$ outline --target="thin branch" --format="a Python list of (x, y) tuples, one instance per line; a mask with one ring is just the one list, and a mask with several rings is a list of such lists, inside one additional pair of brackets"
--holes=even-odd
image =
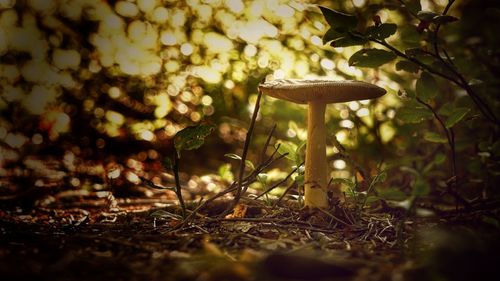
[[(489, 120), (493, 122), (498, 126), (499, 122), (496, 116), (492, 111), (488, 105), (484, 102), (480, 96), (476, 94), (473, 90), (468, 84), (466, 80), (460, 72), (451, 64), (450, 65), (451, 60), (447, 53), (443, 50), (447, 59), (446, 61), (441, 55), (439, 49), (439, 41), (438, 34), (442, 24), (437, 23), (433, 33), (433, 40), (434, 56), (443, 63), (445, 67), (451, 71), (459, 80), (461, 84), (460, 86), (465, 90), (474, 102), (485, 117)], [(442, 15), (446, 15), (453, 4), (456, 0), (450, 0), (443, 11)]]
[(261, 154), (259, 163), (260, 162), (261, 164), (266, 155), (267, 149), (268, 147), (277, 125), (275, 123), (274, 125), (269, 133), (266, 141), (262, 151)]
[(295, 181), (289, 185), (283, 193), (274, 204), (272, 207), (272, 209), (276, 208), (286, 195), (292, 188), (297, 186), (297, 182)]
[(334, 220), (346, 226), (350, 226), (352, 225), (339, 218), (335, 216), (329, 212), (320, 208), (318, 208), (320, 211)]
[(256, 197), (256, 199), (257, 199), (268, 193), (274, 189), (287, 181), (299, 168), (301, 166), (305, 163), (303, 162), (295, 168), (282, 180), (275, 184), (265, 191)]
[(262, 92), (259, 90), (251, 121), (249, 128), (246, 135), (243, 151), (240, 164), (238, 180), (238, 186), (236, 192), (235, 197), (233, 201), (224, 213), (230, 212), (238, 203), (243, 193), (243, 188), (242, 183), (244, 175), (244, 171), (246, 166), (246, 160), (250, 143), (258, 113), (260, 107), (260, 103)]
[(450, 56), (446, 50), (447, 49), (442, 49), (443, 52), (446, 58), (446, 59), (451, 66), (456, 67)]
[[(177, 228), (181, 228), (185, 226), (188, 222), (196, 216), (198, 211), (206, 207), (212, 202), (217, 199), (227, 194), (235, 191), (238, 187), (239, 183), (235, 181), (224, 190), (216, 194), (205, 201), (196, 207), (184, 220), (181, 224), (179, 224)], [(284, 158), (286, 155), (281, 155), (275, 158), (273, 158), (278, 148), (276, 148), (275, 152), (263, 163), (258, 166), (255, 170), (242, 181), (242, 186), (247, 186), (256, 181), (257, 176), (271, 165)]]
[(407, 55), (401, 51), (389, 44), (385, 41), (372, 38), (371, 37), (370, 41), (374, 42), (383, 46), (395, 53), (398, 56), (406, 59), (418, 65), (429, 72), (440, 77), (448, 80), (451, 81), (461, 87), (462, 86), (460, 82), (453, 77), (447, 75), (438, 71), (431, 67), (425, 64), (419, 60), (413, 57)]
[[(414, 18), (419, 19), (417, 15), (418, 14), (416, 14), (410, 10), (408, 8), (407, 10)], [(404, 6), (406, 7), (406, 3), (403, 1), (402, 0), (398, 0), (398, 2), (399, 2)]]
[(443, 120), (437, 113), (432, 106), (417, 97), (417, 101), (426, 107), (430, 110), (445, 132), (451, 152), (452, 160), (452, 179), (455, 179), (448, 184), (447, 185), (447, 189), (448, 193), (452, 195), (455, 199), (457, 203), (460, 202), (467, 210), (471, 207), (470, 203), (466, 200), (456, 191), (452, 188), (456, 179), (456, 158), (455, 141), (455, 137), (454, 132), (452, 128), (447, 128)]
[(186, 207), (183, 199), (182, 194), (179, 176), (179, 160), (178, 156), (177, 151), (174, 150), (174, 157), (173, 170), (176, 188), (175, 192), (179, 200), (180, 205), (182, 210), (182, 217), (185, 218), (186, 216)]
[(451, 132), (450, 134), (451, 127), (449, 130), (446, 126), (444, 121), (437, 113), (433, 107), (429, 104), (420, 99), (420, 98), (416, 97), (417, 102), (418, 102), (423, 105), (431, 111), (438, 122), (446, 134), (447, 140), (451, 150), (452, 164), (452, 176), (455, 177), (456, 175), (456, 156), (454, 138), (451, 137)]
[(369, 40), (385, 47), (393, 52), (398, 56), (406, 59), (418, 65), (429, 72), (435, 75), (448, 80), (452, 82), (461, 88), (465, 90), (475, 104), (486, 119), (491, 122), (498, 126), (500, 123), (489, 107), (474, 91), (467, 82), (463, 76), (453, 69), (453, 73), (458, 77), (456, 78), (452, 77), (441, 72), (429, 66), (417, 59), (413, 57), (407, 55), (396, 48), (392, 46), (385, 41), (371, 38)]

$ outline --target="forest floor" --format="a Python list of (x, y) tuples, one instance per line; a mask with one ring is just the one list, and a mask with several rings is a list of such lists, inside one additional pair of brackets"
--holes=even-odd
[(243, 201), (230, 216), (219, 218), (215, 215), (227, 206), (227, 200), (215, 201), (185, 224), (178, 215), (179, 208), (174, 201), (157, 196), (146, 198), (111, 198), (102, 192), (70, 191), (61, 196), (50, 196), (42, 200), (35, 206), (25, 207), (7, 205), (0, 208), (0, 275), (2, 280), (239, 280), (500, 280), (498, 265), (500, 261), (500, 229), (498, 225), (499, 211), (453, 212), (449, 214), (422, 218), (408, 217), (401, 211), (375, 210), (356, 217), (337, 209), (336, 213), (322, 214), (307, 212), (284, 204), (274, 208), (254, 200)]

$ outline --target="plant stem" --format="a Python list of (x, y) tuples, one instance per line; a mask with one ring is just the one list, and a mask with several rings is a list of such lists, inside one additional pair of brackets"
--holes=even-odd
[(178, 198), (182, 211), (182, 217), (186, 219), (186, 209), (184, 201), (182, 195), (180, 182), (179, 175), (179, 160), (178, 156), (177, 151), (174, 151), (174, 157), (173, 170), (176, 188), (176, 194)]
[(259, 163), (262, 163), (264, 160), (266, 155), (267, 149), (268, 147), (275, 130), (277, 126), (277, 124), (274, 124), (274, 125), (269, 133), (264, 146), (261, 153), (259, 161)]
[(420, 99), (421, 98), (416, 97), (417, 102), (418, 102), (423, 105), (431, 111), (436, 119), (437, 120), (444, 131), (446, 135), (448, 143), (450, 147), (452, 162), (452, 177), (456, 177), (456, 155), (455, 146), (454, 133), (452, 128), (447, 128), (444, 121), (437, 113), (433, 107), (429, 104)]
[[(196, 216), (197, 212), (212, 202), (221, 197), (231, 192), (235, 191), (238, 187), (239, 183), (235, 181), (228, 187), (224, 190), (218, 193), (206, 200), (198, 206), (185, 218), (183, 222), (175, 228), (181, 228), (189, 222), (192, 218)], [(249, 185), (255, 181), (259, 173), (260, 173), (266, 169), (271, 165), (276, 162), (286, 157), (283, 155), (279, 155), (278, 157), (274, 158), (279, 148), (275, 148), (275, 150), (269, 158), (265, 162), (261, 164), (249, 175), (242, 181), (242, 185)], [(221, 216), (225, 215), (227, 210), (220, 215)]]
[(287, 181), (303, 164), (304, 166), (304, 162), (303, 162), (295, 168), (289, 173), (287, 175), (284, 179), (275, 184), (259, 195), (254, 199), (257, 199), (268, 193), (274, 189)]
[[(438, 35), (441, 25), (437, 23), (433, 33), (433, 42), (434, 54), (431, 53), (434, 57), (441, 61), (445, 67), (453, 73), (458, 79), (461, 84), (460, 86), (465, 90), (482, 113), (489, 120), (498, 125), (499, 121), (488, 105), (484, 102), (480, 96), (476, 94), (467, 82), (463, 75), (451, 64), (452, 62), (447, 53), (443, 48), (443, 50), (447, 59), (446, 61), (441, 55), (439, 49), (439, 44)], [(446, 15), (451, 7), (455, 0), (450, 0), (444, 10), (442, 15)]]
[[(456, 71), (453, 67), (449, 67), (457, 78), (447, 75), (429, 66), (417, 59), (413, 57), (407, 55), (386, 42), (386, 41), (374, 39), (369, 39), (369, 40), (385, 47), (393, 52), (398, 56), (410, 61), (418, 65), (429, 72), (435, 75), (450, 81), (466, 91), (467, 93), (479, 110), (487, 120), (499, 127), (500, 123), (489, 107), (474, 91), (470, 86), (462, 75)], [(448, 66), (450, 64), (444, 63)]]
[(417, 97), (417, 101), (426, 107), (430, 110), (445, 132), (451, 152), (452, 162), (451, 168), (452, 172), (452, 176), (450, 184), (447, 184), (447, 190), (449, 194), (453, 196), (458, 204), (460, 202), (466, 209), (470, 209), (471, 206), (469, 202), (462, 197), (457, 191), (451, 188), (457, 186), (455, 185), (457, 177), (456, 158), (455, 141), (455, 137), (454, 132), (452, 128), (447, 128), (443, 120), (437, 113), (432, 106)]
[(254, 128), (259, 109), (260, 109), (260, 103), (262, 92), (259, 90), (251, 121), (249, 128), (246, 135), (244, 146), (239, 169), (238, 182), (235, 196), (233, 201), (223, 213), (222, 215), (225, 215), (231, 211), (238, 204), (241, 197), (247, 190), (247, 186), (243, 187), (242, 183), (243, 181), (244, 173), (246, 165), (246, 160), (250, 143)]

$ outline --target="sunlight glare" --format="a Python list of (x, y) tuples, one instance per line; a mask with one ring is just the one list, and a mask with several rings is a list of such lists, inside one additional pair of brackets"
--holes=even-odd
[(117, 125), (122, 125), (125, 121), (125, 117), (121, 114), (115, 111), (108, 110), (105, 115), (106, 119), (110, 122)]
[(180, 50), (183, 55), (188, 56), (192, 54), (193, 52), (193, 46), (189, 43), (183, 43), (181, 46)]
[[(213, 100), (211, 96), (205, 95), (201, 98), (201, 102), (204, 106), (208, 106), (212, 104)], [(232, 80), (227, 80), (230, 81)]]
[(346, 163), (345, 161), (341, 159), (338, 159), (333, 162), (333, 166), (338, 170), (342, 170), (346, 168)]
[(139, 10), (137, 6), (133, 3), (126, 1), (120, 1), (115, 4), (115, 9), (118, 14), (125, 17), (135, 17), (139, 12)]
[(353, 5), (358, 8), (363, 7), (365, 4), (366, 0), (353, 0)]
[(146, 141), (153, 141), (155, 137), (155, 136), (152, 131), (146, 130), (142, 130), (139, 134), (140, 138)]
[(162, 31), (160, 37), (161, 43), (167, 46), (171, 46), (177, 44), (177, 40), (174, 33), (173, 33), (169, 31)]
[(164, 7), (157, 7), (154, 11), (152, 16), (152, 20), (160, 24), (163, 24), (168, 20), (169, 14), (168, 10)]
[(370, 112), (368, 108), (362, 108), (360, 109), (356, 112), (357, 117), (358, 116), (359, 117), (363, 117), (368, 116)]
[(242, 12), (244, 8), (244, 5), (242, 1), (240, 0), (224, 0), (225, 4), (233, 13), (238, 14)]
[(250, 57), (251, 57), (255, 56), (257, 52), (257, 48), (253, 45), (251, 44), (249, 44), (245, 46), (244, 51), (245, 56)]

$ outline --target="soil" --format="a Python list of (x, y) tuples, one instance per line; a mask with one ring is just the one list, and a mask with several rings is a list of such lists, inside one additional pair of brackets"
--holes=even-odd
[[(229, 205), (227, 200), (215, 201), (185, 224), (179, 215), (179, 208), (173, 200), (167, 200), (157, 194), (148, 198), (113, 198), (111, 194), (74, 191), (53, 197), (48, 196), (29, 209), (7, 204), (0, 212), (0, 275), (3, 280), (277, 280), (439, 280), (489, 280), (474, 278), (494, 273), (495, 264), (498, 260), (498, 228), (486, 223), (471, 225), (472, 215), (454, 215), (450, 221), (434, 217), (422, 219), (403, 218), (402, 212), (371, 212), (355, 218), (339, 208), (328, 214), (300, 210), (291, 205), (274, 207), (255, 200), (247, 200), (237, 206), (235, 212), (225, 217), (216, 216)], [(461, 234), (449, 241), (453, 237), (445, 228), (458, 229)], [(465, 263), (461, 269), (446, 262)]]
[(183, 221), (175, 201), (157, 193), (147, 198), (114, 198), (111, 193), (75, 191), (39, 199), (34, 206), (20, 208), (17, 204), (3, 205), (0, 214), (0, 275), (3, 280), (269, 280), (500, 280), (497, 268), (500, 250), (499, 227), (494, 223), (499, 213), (492, 210), (422, 218), (408, 218), (399, 210), (374, 211), (357, 216), (348, 214), (348, 209), (338, 208), (327, 214), (300, 210), (292, 205), (282, 204), (276, 207), (259, 200), (243, 200), (229, 216), (217, 217), (230, 203), (224, 198), (211, 203), (188, 221)]

